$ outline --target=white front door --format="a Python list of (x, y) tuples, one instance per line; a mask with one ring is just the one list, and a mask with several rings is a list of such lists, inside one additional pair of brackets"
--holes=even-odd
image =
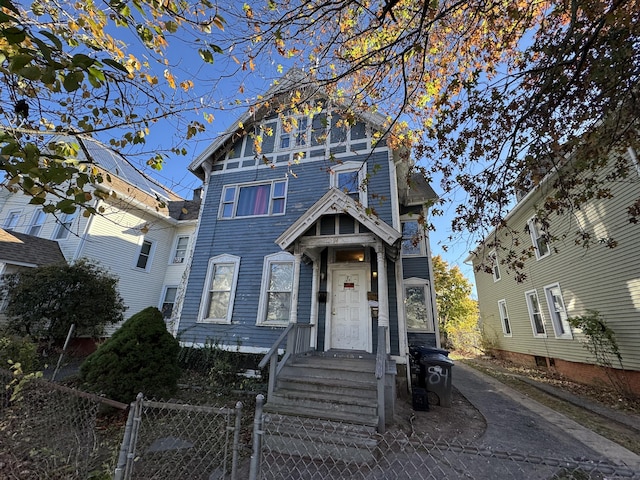
[(332, 270), (332, 297), (331, 301), (330, 342), (329, 348), (351, 350), (369, 350), (369, 333), (370, 327), (367, 294), (367, 269), (341, 268)]

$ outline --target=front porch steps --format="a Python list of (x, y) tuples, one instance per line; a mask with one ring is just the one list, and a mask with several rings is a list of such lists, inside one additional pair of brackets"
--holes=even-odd
[(295, 358), (284, 367), (278, 376), (275, 390), (268, 398), (264, 408), (266, 413), (312, 418), (374, 427), (378, 425), (377, 404), (377, 385), (375, 375), (375, 356), (371, 354), (347, 352), (330, 352), (322, 354), (303, 355)]
[(275, 390), (269, 397), (264, 407), (265, 446), (277, 462), (284, 458), (303, 457), (314, 459), (330, 458), (347, 463), (366, 464), (373, 462), (377, 443), (377, 384), (375, 376), (375, 356), (367, 353), (339, 352), (330, 351), (299, 356), (285, 366), (278, 376)]

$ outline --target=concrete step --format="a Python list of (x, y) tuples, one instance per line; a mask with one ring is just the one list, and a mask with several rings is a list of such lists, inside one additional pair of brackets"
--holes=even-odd
[(366, 464), (374, 462), (377, 445), (377, 440), (375, 428), (371, 426), (355, 425), (332, 420), (312, 419), (288, 415), (268, 414), (263, 417), (264, 447), (271, 454), (275, 453), (319, 460), (330, 458), (335, 461), (340, 461), (349, 463)]
[(370, 399), (349, 397), (341, 395), (337, 396), (328, 394), (325, 395), (319, 394), (312, 397), (306, 397), (295, 392), (279, 390), (272, 394), (269, 403), (274, 403), (283, 406), (308, 408), (318, 411), (324, 410), (331, 414), (338, 412), (349, 414), (357, 415), (375, 416), (377, 412), (377, 402), (376, 398)]
[(315, 393), (339, 395), (345, 395), (352, 397), (370, 398), (376, 395), (377, 384), (374, 378), (367, 381), (356, 381), (338, 380), (330, 378), (289, 376), (279, 375), (277, 383), (277, 389), (304, 393), (308, 395), (314, 395)]

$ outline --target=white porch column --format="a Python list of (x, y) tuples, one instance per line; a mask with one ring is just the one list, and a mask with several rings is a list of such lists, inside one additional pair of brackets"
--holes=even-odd
[(378, 239), (375, 249), (377, 254), (378, 284), (378, 326), (389, 327), (389, 308), (388, 287), (386, 263), (385, 250), (383, 242)]
[(297, 323), (298, 309), (299, 278), (300, 274), (300, 268), (302, 255), (298, 244), (296, 244), (294, 254), (294, 265), (293, 278), (292, 293), (291, 304), (290, 323)]

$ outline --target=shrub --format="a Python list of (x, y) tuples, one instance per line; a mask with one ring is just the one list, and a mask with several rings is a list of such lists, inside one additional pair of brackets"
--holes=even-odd
[(134, 315), (127, 321), (81, 365), (80, 376), (88, 389), (101, 393), (112, 399), (126, 403), (133, 401), (138, 393), (142, 392), (148, 398), (166, 398), (175, 392), (180, 372), (177, 362), (178, 353), (180, 349), (178, 341), (167, 331), (161, 312), (157, 308), (149, 307)]
[(24, 337), (6, 335), (0, 337), (0, 367), (6, 369), (10, 367), (10, 364), (20, 364), (22, 372), (27, 373), (31, 373), (35, 371), (38, 366), (37, 345), (29, 339)]

